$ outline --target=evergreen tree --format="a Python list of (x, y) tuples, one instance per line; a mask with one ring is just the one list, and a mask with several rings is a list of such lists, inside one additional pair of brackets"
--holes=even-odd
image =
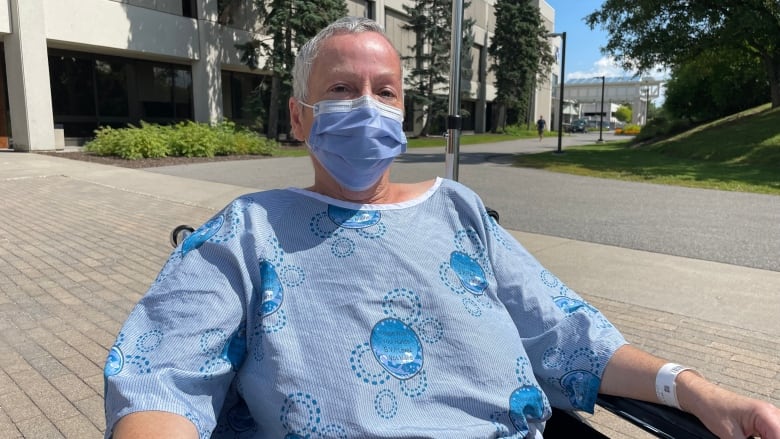
[(415, 35), (415, 45), (410, 47), (415, 55), (402, 57), (403, 60), (413, 60), (414, 66), (405, 80), (407, 87), (405, 94), (406, 98), (411, 100), (415, 106), (423, 108), (423, 126), (418, 136), (428, 136), (434, 117), (448, 113), (447, 97), (450, 62), (450, 50), (452, 10), (451, 1), (443, 0), (416, 0), (413, 6), (402, 5), (409, 17), (409, 24), (403, 26), (404, 29), (413, 31)]
[[(346, 0), (253, 0), (258, 9), (262, 12), (262, 32), (270, 37), (265, 40), (254, 39), (236, 46), (241, 53), (242, 60), (252, 69), (259, 67), (259, 59), (266, 58), (264, 69), (271, 72), (270, 100), (267, 104), (268, 110), (267, 137), (276, 139), (280, 128), (288, 129), (287, 101), (292, 93), (291, 76), (296, 50), (319, 31), (333, 21), (347, 15)], [(234, 2), (243, 0), (231, 0)]]
[(505, 127), (507, 120), (507, 110), (518, 113), (518, 120), (524, 120), (527, 114), (531, 96), (537, 80), (545, 82), (555, 60), (550, 48), (547, 35), (548, 31), (544, 28), (539, 8), (528, 0), (498, 0), (495, 6), (496, 30), (488, 50), (489, 55), (494, 59), (490, 69), (495, 73), (496, 101), (498, 108), (498, 116), (494, 117), (492, 130), (495, 132)]
[[(415, 35), (415, 45), (408, 47), (414, 52), (413, 56), (401, 57), (405, 61), (412, 60), (414, 65), (405, 80), (407, 87), (404, 95), (413, 102), (416, 108), (423, 108), (423, 113), (420, 117), (424, 124), (418, 136), (427, 136), (433, 127), (444, 128), (436, 125), (436, 120), (443, 120), (448, 112), (448, 99), (451, 55), (452, 9), (452, 1), (438, 0), (416, 0), (413, 6), (402, 6), (410, 17), (408, 25), (403, 25), (404, 29), (413, 31)], [(460, 90), (462, 95), (469, 96), (468, 86), (473, 74), (471, 49), (474, 43), (473, 25), (475, 21), (469, 18), (463, 20), (462, 27), (463, 39), (461, 43), (461, 73)], [(470, 2), (466, 1), (463, 5), (464, 10), (468, 8)]]

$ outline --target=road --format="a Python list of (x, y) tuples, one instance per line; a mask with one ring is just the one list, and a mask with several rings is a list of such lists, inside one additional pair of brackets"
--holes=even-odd
[[(540, 141), (533, 139), (461, 147), (458, 180), (478, 192), (487, 205), (499, 211), (502, 225), (510, 229), (653, 252), (776, 271), (780, 271), (780, 197), (776, 196), (679, 187), (576, 176), (511, 166), (515, 154), (557, 150), (557, 138), (551, 137)], [(309, 185), (312, 181), (309, 158), (264, 159), (151, 168), (146, 171), (260, 189)], [(444, 175), (444, 146), (437, 148), (412, 149), (397, 159), (392, 171), (394, 181), (415, 181)], [(568, 146), (594, 142), (599, 136), (598, 132), (564, 136), (562, 144), (564, 154)], [(602, 134), (606, 141), (616, 138), (611, 132)]]

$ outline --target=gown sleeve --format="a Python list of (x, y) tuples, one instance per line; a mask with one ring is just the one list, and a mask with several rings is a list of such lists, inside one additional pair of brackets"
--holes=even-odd
[(552, 405), (561, 409), (593, 412), (604, 368), (616, 350), (626, 344), (626, 340), (601, 312), (591, 305), (538, 262), (517, 240), (485, 213), (482, 217), (485, 225), (491, 264), (495, 272), (499, 298), (509, 313), (517, 328), (537, 379)]
[(151, 287), (130, 314), (110, 351), (104, 368), (105, 386), (106, 437), (110, 437), (115, 423), (122, 417), (133, 412), (154, 410), (175, 413), (192, 421), (202, 438), (209, 437), (214, 427), (228, 388), (246, 353), (245, 314), (252, 291), (249, 266), (250, 257), (242, 251), (237, 239), (221, 239), (225, 233), (235, 233), (237, 223), (225, 220), (230, 217), (228, 208), (200, 227), (174, 250)]

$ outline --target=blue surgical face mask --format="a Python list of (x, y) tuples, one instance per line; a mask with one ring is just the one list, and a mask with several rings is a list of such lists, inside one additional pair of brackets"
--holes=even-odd
[(384, 104), (366, 95), (353, 100), (325, 100), (312, 105), (300, 102), (302, 105), (313, 109), (314, 120), (307, 144), (317, 160), (342, 187), (352, 191), (360, 191), (365, 190), (376, 184), (396, 156), (406, 151), (407, 140), (402, 128), (403, 112), (395, 107)]

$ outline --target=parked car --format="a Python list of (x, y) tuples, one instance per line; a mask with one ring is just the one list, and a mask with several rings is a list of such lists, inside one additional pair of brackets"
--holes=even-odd
[(569, 123), (567, 131), (573, 133), (579, 132), (583, 133), (587, 131), (587, 121), (583, 119), (573, 121), (570, 125)]

